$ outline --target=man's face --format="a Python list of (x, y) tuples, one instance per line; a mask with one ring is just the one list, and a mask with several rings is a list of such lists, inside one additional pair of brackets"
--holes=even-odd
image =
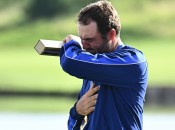
[(86, 49), (84, 50), (93, 54), (107, 52), (108, 50), (108, 41), (103, 39), (101, 35), (98, 31), (96, 22), (92, 21), (87, 25), (84, 25), (80, 23), (78, 23), (78, 29), (79, 37), (81, 38), (82, 46), (83, 44), (83, 49)]

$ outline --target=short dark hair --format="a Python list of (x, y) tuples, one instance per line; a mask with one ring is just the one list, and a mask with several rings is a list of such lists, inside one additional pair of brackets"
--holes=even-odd
[(120, 20), (117, 12), (110, 2), (109, 2), (106, 0), (100, 0), (100, 1), (93, 3), (92, 3), (88, 5), (82, 9), (80, 11), (78, 15), (78, 22), (82, 24), (87, 25), (91, 22), (91, 20), (96, 22), (97, 24), (98, 31), (103, 35), (101, 36), (106, 36), (108, 32), (112, 29), (115, 29), (116, 31), (116, 35), (118, 36), (120, 35), (120, 31), (121, 27)]

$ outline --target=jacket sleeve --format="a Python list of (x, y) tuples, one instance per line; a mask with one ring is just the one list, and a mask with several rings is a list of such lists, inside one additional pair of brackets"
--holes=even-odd
[[(84, 120), (84, 116), (77, 113), (76, 108), (76, 103), (78, 102), (76, 102), (72, 108), (70, 109), (68, 122), (67, 126), (68, 124), (68, 130), (80, 130), (81, 125), (83, 120)], [(85, 89), (87, 89), (83, 86), (86, 86), (87, 81), (85, 80), (83, 80), (83, 83), (82, 88), (78, 96), (77, 101), (81, 98), (85, 93)]]
[(110, 53), (96, 54), (94, 55), (88, 52), (83, 51), (81, 47), (77, 41), (71, 40), (62, 47), (60, 55), (60, 63), (62, 67), (63, 70), (69, 74), (78, 78), (91, 80), (96, 82), (100, 82), (107, 85), (114, 86), (126, 87), (129, 84), (130, 87), (134, 86), (136, 83), (140, 83), (142, 77), (144, 81), (147, 77), (147, 66), (146, 61), (142, 53), (139, 51), (133, 49), (129, 50), (126, 49), (126, 50), (120, 53)]
[(80, 130), (81, 125), (84, 118), (85, 117), (81, 115), (76, 112), (76, 107), (75, 109), (76, 102), (75, 105), (70, 109), (70, 113), (68, 121), (68, 130)]

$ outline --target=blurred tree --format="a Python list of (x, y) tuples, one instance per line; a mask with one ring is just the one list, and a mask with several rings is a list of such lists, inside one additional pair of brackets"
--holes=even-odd
[(38, 19), (41, 18), (49, 18), (53, 17), (58, 14), (60, 14), (67, 11), (66, 4), (64, 1), (65, 0), (32, 0), (32, 1), (25, 10), (26, 13), (28, 18), (32, 20)]
[(26, 13), (28, 18), (31, 20), (35, 20), (41, 18), (50, 18), (56, 16), (54, 15), (59, 15), (65, 13), (63, 14), (71, 12), (76, 12), (86, 5), (92, 2), (99, 1), (97, 0), (77, 0), (73, 2), (72, 0), (32, 0), (27, 6), (25, 10)]

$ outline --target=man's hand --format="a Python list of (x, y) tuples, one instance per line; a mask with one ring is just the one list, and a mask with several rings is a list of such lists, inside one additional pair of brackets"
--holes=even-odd
[(80, 37), (73, 35), (69, 35), (65, 37), (63, 41), (65, 43), (69, 42), (70, 40), (74, 40), (80, 43), (81, 41)]
[(95, 86), (95, 84), (93, 84), (89, 90), (88, 91), (88, 92), (83, 95), (79, 100), (76, 105), (76, 110), (78, 114), (86, 116), (87, 115), (94, 111), (98, 95), (99, 94), (95, 94), (100, 88), (99, 86)]

